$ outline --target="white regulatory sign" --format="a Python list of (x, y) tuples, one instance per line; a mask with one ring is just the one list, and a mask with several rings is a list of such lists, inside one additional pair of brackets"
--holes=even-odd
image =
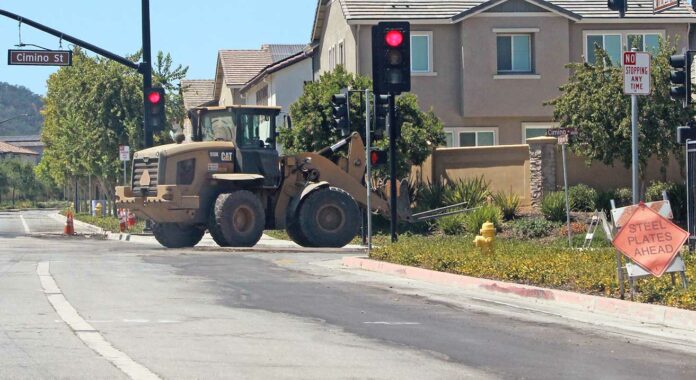
[(627, 95), (651, 95), (651, 65), (650, 67), (651, 57), (649, 53), (639, 52), (624, 52), (623, 57), (624, 89), (624, 93)]
[(130, 159), (130, 151), (129, 146), (121, 145), (119, 147), (119, 153), (120, 161), (129, 161)]

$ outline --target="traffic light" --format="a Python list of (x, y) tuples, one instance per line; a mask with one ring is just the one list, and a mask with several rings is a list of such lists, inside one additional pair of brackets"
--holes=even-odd
[(371, 150), (370, 155), (370, 162), (372, 167), (380, 166), (385, 165), (388, 161), (388, 152), (384, 150)]
[(680, 144), (685, 144), (689, 140), (696, 141), (696, 122), (689, 122), (688, 126), (679, 126), (677, 129), (677, 142)]
[(682, 54), (672, 55), (669, 59), (669, 64), (673, 69), (670, 75), (671, 88), (670, 89), (670, 96), (675, 100), (684, 102), (685, 107), (691, 103), (691, 62), (692, 52), (688, 51)]
[(607, 5), (610, 10), (619, 12), (620, 17), (624, 17), (627, 11), (628, 7), (627, 0), (608, 0)]
[(410, 24), (407, 22), (381, 22), (372, 28), (373, 75), (374, 94), (397, 94), (410, 91), (411, 87), (410, 34)]
[(149, 106), (148, 116), (150, 121), (150, 125), (153, 131), (163, 131), (166, 118), (165, 107), (165, 90), (160, 87), (153, 87), (147, 89), (145, 92), (145, 99)]
[(386, 135), (387, 123), (389, 108), (389, 95), (375, 95), (375, 113), (376, 123), (374, 131), (374, 136), (377, 138), (382, 138)]
[(344, 94), (336, 94), (332, 96), (332, 102), (333, 116), (335, 128), (341, 131), (341, 135), (345, 137), (349, 135), (350, 133), (349, 106), (348, 94), (342, 93)]

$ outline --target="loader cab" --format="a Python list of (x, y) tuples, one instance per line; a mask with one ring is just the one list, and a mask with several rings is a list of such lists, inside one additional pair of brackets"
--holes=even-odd
[(235, 171), (240, 173), (264, 175), (264, 187), (277, 187), (282, 179), (279, 166), (279, 154), (276, 148), (276, 118), (280, 111), (279, 107), (234, 106), (232, 107), (210, 107), (195, 109), (190, 116), (194, 127), (193, 141), (228, 141), (233, 143), (235, 148)]

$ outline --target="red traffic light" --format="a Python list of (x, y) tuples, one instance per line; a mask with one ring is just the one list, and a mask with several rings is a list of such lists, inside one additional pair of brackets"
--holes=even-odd
[(386, 164), (388, 159), (387, 152), (382, 150), (372, 150), (370, 153), (370, 162), (372, 166), (378, 166)]
[(400, 46), (404, 41), (404, 36), (402, 32), (398, 30), (391, 30), (385, 34), (385, 42), (386, 42), (388, 46), (395, 48)]
[(160, 93), (156, 91), (152, 91), (154, 92), (150, 92), (147, 97), (148, 101), (153, 104), (157, 104), (161, 101), (161, 97), (162, 98)]

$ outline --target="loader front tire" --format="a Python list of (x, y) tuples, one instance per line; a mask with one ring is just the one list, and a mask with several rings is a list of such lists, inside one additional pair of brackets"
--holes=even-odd
[(167, 248), (185, 248), (192, 247), (199, 243), (205, 232), (205, 230), (196, 226), (190, 225), (182, 225), (175, 223), (154, 223), (152, 226), (152, 231), (155, 238), (160, 244)]
[(215, 204), (215, 226), (222, 234), (225, 243), (232, 247), (253, 247), (261, 239), (265, 225), (265, 215), (263, 205), (257, 196), (250, 192), (245, 190), (241, 190), (230, 193), (222, 194), (217, 198)]
[(306, 239), (306, 247), (324, 247), (339, 248), (349, 244), (357, 234), (361, 223), (361, 216), (360, 211), (354, 199), (346, 192), (338, 188), (330, 187), (315, 191), (306, 197), (302, 202), (297, 213), (299, 231), (302, 237)]

